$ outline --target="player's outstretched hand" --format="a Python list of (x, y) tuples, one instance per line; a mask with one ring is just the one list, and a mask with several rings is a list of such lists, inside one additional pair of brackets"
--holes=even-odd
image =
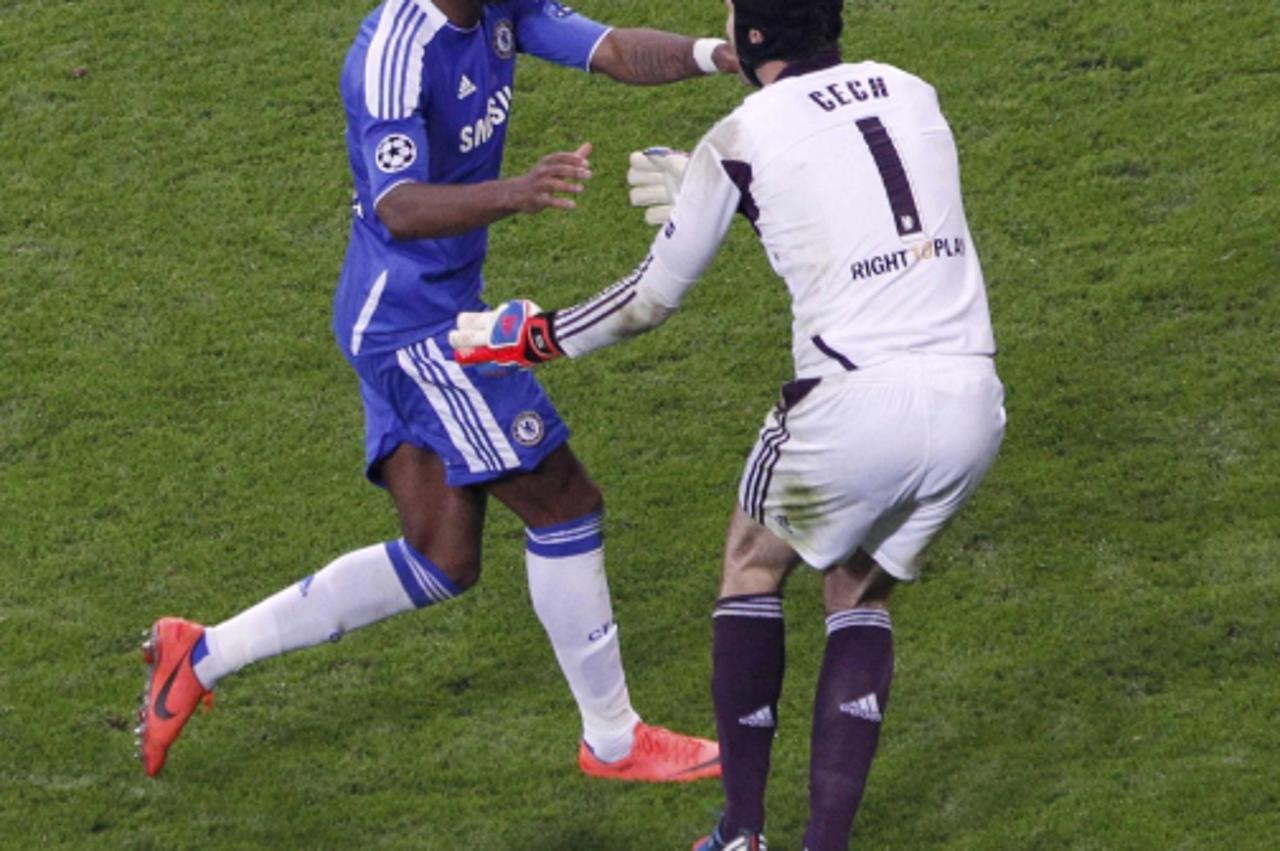
[(668, 220), (689, 160), (687, 153), (659, 146), (631, 153), (627, 178), (630, 188), (629, 198), (632, 206), (645, 208), (645, 223), (656, 226), (663, 224)]
[(541, 311), (536, 303), (526, 300), (513, 300), (501, 304), (493, 310), (481, 312), (464, 312), (459, 314), (456, 329), (449, 333), (449, 344), (454, 350), (454, 360), (463, 365), (486, 365), (528, 367), (562, 356), (562, 352), (555, 338), (552, 315)]
[(512, 205), (522, 213), (536, 213), (548, 208), (571, 210), (576, 207), (576, 203), (571, 196), (584, 192), (584, 182), (592, 177), (589, 158), (592, 150), (592, 143), (585, 143), (573, 152), (557, 152), (545, 156), (526, 174), (510, 179), (509, 184), (513, 192)]

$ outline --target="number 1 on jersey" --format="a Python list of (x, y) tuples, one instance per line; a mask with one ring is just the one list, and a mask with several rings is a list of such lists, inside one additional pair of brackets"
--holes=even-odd
[(884, 185), (895, 221), (895, 225), (900, 236), (905, 237), (921, 233), (923, 229), (909, 180), (897, 149), (884, 126), (878, 117), (873, 116), (857, 120), (857, 125), (872, 155)]

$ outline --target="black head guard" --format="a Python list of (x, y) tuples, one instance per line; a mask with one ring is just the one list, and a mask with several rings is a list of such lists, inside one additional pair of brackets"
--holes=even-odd
[[(761, 63), (771, 60), (793, 60), (804, 59), (837, 47), (843, 24), (842, 17), (843, 0), (732, 0), (734, 11), (734, 38), (744, 76), (755, 86), (761, 86), (755, 70)], [(754, 44), (750, 34), (753, 29), (759, 33)]]

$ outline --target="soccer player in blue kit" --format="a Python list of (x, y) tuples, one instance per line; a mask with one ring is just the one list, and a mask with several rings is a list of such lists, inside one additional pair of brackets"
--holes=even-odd
[(444, 603), (468, 590), (480, 578), (483, 517), (491, 493), (527, 526), (526, 562), (531, 598), (582, 714), (579, 766), (588, 775), (624, 780), (684, 781), (720, 775), (717, 744), (643, 723), (630, 703), (604, 567), (602, 495), (567, 444), (568, 429), (529, 372), (465, 370), (455, 363), (446, 337), (460, 312), (486, 309), (481, 297), (488, 224), (513, 214), (570, 208), (590, 174), (589, 147), (546, 155), (526, 174), (499, 179), (518, 52), (634, 84), (659, 84), (717, 72), (737, 73), (737, 56), (719, 39), (696, 39), (647, 29), (611, 29), (551, 0), (387, 0), (364, 19), (340, 78), (355, 196), (351, 237), (334, 304), (333, 329), (339, 346), (358, 376), (365, 411), (367, 478), (390, 491), (400, 518), (402, 537), (345, 554), (317, 572), (214, 627), (172, 617), (157, 620), (143, 649), (150, 676), (140, 712), (139, 751), (148, 775), (157, 775), (186, 722), (220, 679), (255, 661), (329, 640), (400, 612)]

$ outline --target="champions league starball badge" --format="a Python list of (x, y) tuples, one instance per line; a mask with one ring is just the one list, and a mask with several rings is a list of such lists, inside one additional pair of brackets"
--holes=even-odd
[(414, 143), (408, 136), (401, 134), (392, 134), (384, 138), (379, 144), (376, 150), (375, 158), (378, 168), (385, 173), (394, 173), (404, 170), (414, 163), (416, 159), (416, 147)]
[(519, 414), (514, 420), (511, 428), (511, 432), (514, 439), (523, 446), (530, 447), (537, 445), (543, 438), (545, 429), (541, 416), (533, 411), (527, 411)]
[(515, 52), (515, 37), (511, 21), (503, 19), (496, 23), (493, 40), (493, 48), (498, 57), (504, 60), (511, 59)]

